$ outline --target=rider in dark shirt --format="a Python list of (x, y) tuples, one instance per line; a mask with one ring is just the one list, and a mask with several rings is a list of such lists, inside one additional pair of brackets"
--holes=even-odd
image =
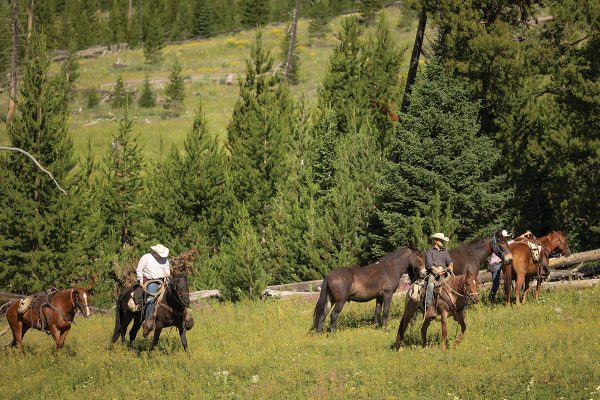
[(447, 271), (452, 272), (453, 268), (453, 262), (447, 250), (444, 249), (445, 244), (450, 240), (442, 233), (433, 233), (430, 237), (434, 244), (434, 246), (426, 252), (425, 259), (425, 266), (428, 274), (427, 281), (426, 306), (425, 311), (433, 304), (433, 296), (434, 282), (436, 275), (440, 275), (447, 270)]

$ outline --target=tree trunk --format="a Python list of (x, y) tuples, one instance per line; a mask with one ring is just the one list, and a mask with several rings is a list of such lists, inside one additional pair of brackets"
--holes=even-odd
[(588, 261), (591, 261), (600, 259), (600, 249), (597, 249), (573, 254), (567, 257), (562, 257), (550, 259), (549, 263), (550, 267), (554, 268), (559, 266), (570, 265)]
[(285, 73), (285, 78), (289, 83), (290, 77), (292, 62), (293, 55), (296, 43), (297, 28), (298, 18), (300, 6), (300, 0), (295, 0), (295, 7), (293, 13), (293, 17), (292, 21), (290, 41), (288, 49), (286, 64)]
[(410, 103), (410, 99), (409, 99), (416, 76), (422, 47), (427, 18), (425, 9), (422, 9), (421, 12), (413, 49), (405, 89), (401, 108), (401, 112), (406, 112)]
[(31, 37), (33, 26), (33, 16), (34, 0), (30, 0), (28, 6), (28, 15), (27, 36), (27, 43), (29, 43)]
[(130, 35), (131, 31), (132, 22), (133, 14), (133, 0), (129, 0), (128, 3), (128, 11), (127, 28), (127, 32), (128, 36)]
[(7, 123), (11, 122), (15, 111), (17, 91), (17, 67), (18, 25), (18, 0), (12, 0), (12, 48), (11, 61), (10, 82), (9, 103), (9, 107), (7, 117)]

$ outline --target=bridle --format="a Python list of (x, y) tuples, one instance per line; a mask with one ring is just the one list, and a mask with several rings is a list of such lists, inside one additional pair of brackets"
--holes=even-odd
[(171, 279), (169, 280), (168, 285), (173, 287), (172, 293), (173, 292), (174, 292), (176, 296), (174, 296), (179, 304), (181, 305), (184, 310), (186, 306), (186, 305), (183, 299), (183, 297), (184, 293), (180, 292), (178, 285), (175, 284), (175, 280), (184, 279), (186, 278), (177, 277), (179, 278)]
[(474, 302), (473, 297), (473, 296), (477, 295), (478, 296), (479, 295), (477, 291), (475, 292), (469, 292), (468, 290), (467, 279), (467, 275), (464, 275), (463, 282), (463, 287), (465, 294), (462, 294), (453, 289), (447, 282), (445, 279), (443, 283), (455, 294), (461, 297), (465, 297), (467, 301)]
[(498, 242), (497, 236), (497, 232), (496, 231), (492, 237), (492, 251), (499, 257), (504, 260), (504, 255), (507, 254), (511, 254), (511, 250), (507, 245), (507, 250), (503, 251)]
[(74, 296), (75, 288), (71, 289), (70, 297), (72, 305), (74, 309), (79, 309), (79, 310), (85, 318), (88, 318), (90, 313), (89, 312), (89, 304), (85, 304), (88, 309), (87, 313), (84, 309), (84, 306), (82, 306), (79, 300), (80, 292), (78, 289), (78, 295)]

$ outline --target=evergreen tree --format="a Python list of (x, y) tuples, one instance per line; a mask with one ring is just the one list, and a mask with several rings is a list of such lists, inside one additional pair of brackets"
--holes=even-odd
[(269, 277), (264, 269), (264, 252), (257, 233), (253, 227), (248, 210), (242, 205), (239, 210), (229, 238), (225, 242), (222, 247), (222, 253), (219, 259), (222, 270), (223, 281), (225, 285), (225, 296), (234, 301), (258, 298), (268, 283)]
[(194, 36), (204, 36), (208, 35), (212, 33), (214, 29), (214, 21), (215, 17), (212, 2), (208, 0), (196, 0), (194, 5), (193, 16), (193, 31)]
[(171, 67), (169, 79), (169, 83), (165, 89), (166, 99), (167, 97), (164, 108), (169, 110), (173, 116), (177, 116), (180, 114), (185, 96), (185, 92), (184, 79), (182, 73), (182, 67), (176, 59)]
[(129, 0), (113, 0), (110, 9), (108, 18), (109, 22), (108, 25), (110, 33), (110, 43), (121, 43), (126, 42), (128, 38), (127, 25), (127, 15), (128, 9), (127, 4)]
[[(76, 217), (73, 210), (68, 207), (73, 204), (70, 198), (61, 194), (47, 175), (43, 173), (27, 158), (18, 153), (11, 152), (2, 160), (0, 168), (0, 247), (0, 287), (11, 292), (25, 293), (43, 289), (48, 285), (53, 284), (62, 286), (78, 273), (77, 266), (71, 258), (75, 251), (71, 244), (72, 223)], [(67, 124), (68, 113), (62, 76), (49, 76), (50, 63), (44, 35), (33, 32), (29, 48), (21, 68), (20, 96), (15, 117), (8, 127), (8, 134), (11, 146), (22, 148), (31, 154), (54, 175), (64, 188), (70, 190), (70, 173), (74, 167), (72, 140), (68, 133)]]
[(75, 83), (79, 77), (79, 63), (75, 54), (74, 50), (68, 50), (66, 58), (61, 65), (61, 72), (63, 76), (63, 81), (65, 85), (66, 100), (68, 101), (72, 99), (74, 93)]
[(470, 101), (469, 92), (455, 79), (449, 78), (443, 67), (433, 59), (416, 81), (407, 115), (401, 116), (392, 150), (397, 154), (397, 161), (388, 161), (384, 173), (383, 183), (380, 188), (378, 216), (384, 231), (374, 238), (373, 248), (376, 253), (382, 253), (404, 243), (411, 235), (412, 218), (418, 213), (426, 215), (432, 198), (438, 190), (442, 203), (452, 202), (455, 206), (450, 210), (446, 210), (446, 215), (452, 215), (458, 225), (455, 230), (458, 242), (470, 237), (478, 237), (498, 226), (505, 224), (509, 216), (505, 207), (512, 191), (506, 186), (506, 176), (492, 172), (499, 155), (490, 138), (479, 136), (477, 120), (478, 106)]
[(311, 0), (309, 5), (308, 14), (310, 18), (308, 33), (310, 38), (322, 38), (330, 32), (329, 24), (331, 17), (330, 0)]
[(368, 24), (372, 23), (374, 21), (376, 13), (383, 8), (383, 0), (359, 0), (359, 10), (361, 14), (362, 19)]
[(156, 101), (154, 93), (152, 91), (150, 83), (147, 74), (144, 80), (143, 88), (138, 101), (139, 106), (143, 108), (151, 108), (156, 106)]
[(87, 102), (86, 104), (88, 109), (94, 109), (98, 107), (100, 100), (98, 95), (96, 89), (92, 87), (86, 90), (85, 95)]
[(138, 141), (139, 136), (132, 135), (133, 122), (125, 108), (125, 115), (120, 119), (118, 130), (111, 135), (110, 147), (103, 160), (101, 199), (101, 212), (103, 220), (103, 236), (110, 245), (113, 253), (120, 252), (126, 245), (133, 245), (137, 234), (137, 225), (143, 220), (140, 207), (142, 197), (143, 183), (141, 175), (143, 167), (142, 151)]
[[(297, 48), (298, 42), (296, 41), (291, 61), (291, 67), (289, 77), (289, 83), (296, 86), (299, 82), (299, 75), (300, 59)], [(287, 62), (287, 58), (291, 39), (291, 33), (289, 28), (285, 34), (281, 43), (281, 58), (284, 64)]]
[(129, 91), (125, 87), (124, 82), (121, 76), (119, 76), (113, 89), (112, 95), (111, 102), (112, 107), (116, 109), (125, 107), (130, 105), (131, 101), (131, 95)]
[(243, 28), (255, 28), (264, 25), (269, 21), (270, 11), (270, 0), (241, 0), (240, 5), (240, 22)]
[(144, 21), (143, 50), (146, 64), (158, 64), (162, 59), (162, 50), (165, 45), (164, 31), (159, 11), (153, 11), (147, 15)]
[(240, 97), (236, 105), (228, 130), (228, 148), (231, 154), (232, 183), (238, 202), (244, 203), (256, 226), (265, 226), (270, 201), (275, 195), (278, 182), (285, 180), (289, 166), (289, 160), (287, 154), (292, 138), (291, 131), (296, 124), (293, 111), (294, 105), (286, 85), (278, 85), (277, 78), (272, 76), (271, 70), (273, 62), (270, 52), (263, 47), (260, 31), (251, 47), (250, 58), (247, 62), (247, 70), (246, 79), (240, 83)]

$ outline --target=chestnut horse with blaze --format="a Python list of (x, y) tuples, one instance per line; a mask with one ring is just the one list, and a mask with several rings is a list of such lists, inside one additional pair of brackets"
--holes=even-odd
[[(516, 280), (515, 289), (516, 305), (525, 304), (530, 282), (532, 278), (537, 277), (536, 292), (536, 300), (539, 300), (539, 296), (541, 285), (543, 275), (547, 275), (549, 271), (545, 272), (541, 269), (546, 269), (549, 265), (549, 257), (551, 253), (559, 252), (567, 256), (571, 254), (567, 241), (566, 233), (560, 231), (553, 231), (545, 236), (538, 238), (542, 248), (539, 261), (536, 262), (533, 258), (532, 252), (528, 245), (525, 241), (515, 241), (509, 245), (513, 254), (513, 260), (512, 264), (505, 265), (503, 271), (505, 292), (507, 305), (511, 305), (511, 281)], [(521, 299), (520, 290), (524, 286), (523, 298)]]
[[(13, 335), (12, 347), (17, 347), (23, 350), (22, 345), (22, 341), (25, 334), (30, 328), (46, 331), (51, 334), (55, 341), (57, 351), (63, 348), (65, 339), (70, 329), (75, 317), (76, 312), (79, 310), (85, 318), (90, 317), (89, 303), (88, 303), (92, 285), (86, 288), (76, 287), (57, 291), (51, 294), (39, 294), (45, 298), (44, 303), (39, 310), (33, 311), (32, 309), (36, 301), (23, 313), (18, 312), (20, 301), (14, 301), (2, 307), (5, 311), (8, 322)], [(39, 319), (43, 315), (45, 321), (42, 324)]]

